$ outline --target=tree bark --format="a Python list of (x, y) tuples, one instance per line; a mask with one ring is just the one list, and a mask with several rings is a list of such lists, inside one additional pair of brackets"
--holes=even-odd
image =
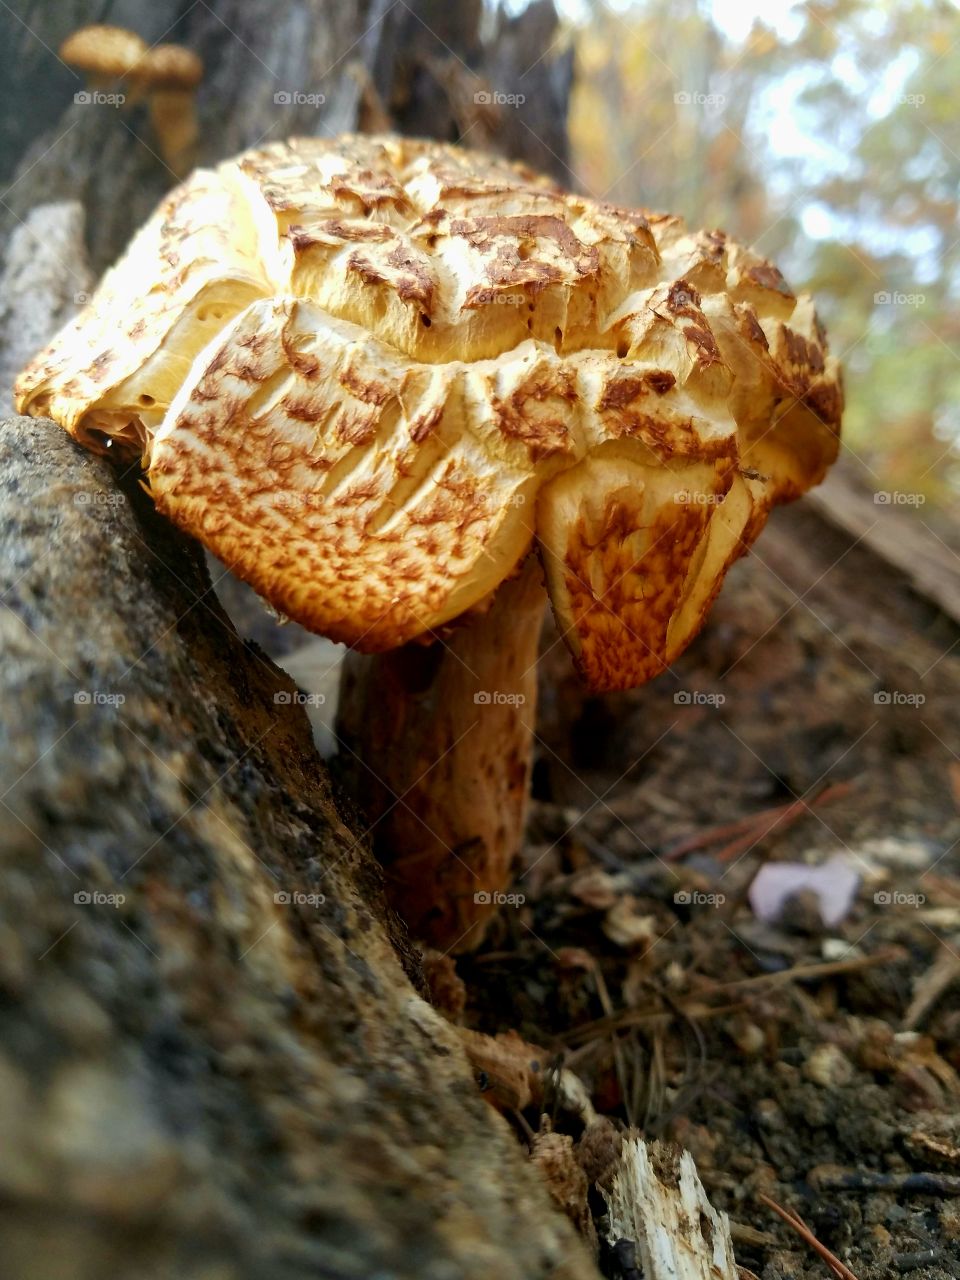
[(455, 1031), (419, 995), (417, 959), (383, 900), (379, 868), (336, 810), (292, 681), (235, 633), (216, 602), (198, 548), (156, 517), (134, 481), (121, 490), (105, 463), (83, 454), (57, 426), (17, 418), (0, 425), (0, 695), (3, 707), (0, 749), (0, 1083), (0, 1222), (5, 1274), (19, 1280), (156, 1277), (490, 1277), (584, 1277), (596, 1274), (572, 1229), (553, 1211), (508, 1126), (480, 1097)]
[[(200, 550), (156, 517), (131, 474), (122, 483), (51, 424), (21, 419), (0, 423), (0, 631), (3, 713), (0, 731), (0, 1228), (5, 1274), (19, 1280), (364, 1277), (585, 1277), (597, 1274), (570, 1225), (557, 1214), (507, 1124), (481, 1098), (459, 1036), (424, 999), (418, 956), (383, 898), (381, 873), (350, 817), (338, 813), (295, 686), (254, 643), (242, 642), (219, 606)], [(449, 117), (460, 132), (476, 86), (499, 56), (472, 26), (401, 58), (414, 26), (425, 30), (419, 3), (213, 0), (208, 4), (107, 0), (93, 14), (77, 0), (28, 4), (0, 12), (0, 232), (32, 233), (21, 225), (41, 202), (81, 200), (93, 270), (105, 268), (176, 178), (161, 161), (146, 101), (117, 109), (73, 102), (83, 82), (55, 58), (61, 39), (93, 17), (196, 49), (207, 67), (198, 97), (201, 164), (280, 137)], [(561, 148), (570, 64), (548, 55), (529, 75), (549, 86), (554, 134), (507, 145), (547, 169)], [(516, 58), (556, 15), (540, 0), (536, 24), (521, 18), (502, 27)], [(66, 285), (50, 296), (50, 315), (77, 304), (79, 252), (57, 251)], [(8, 340), (18, 322), (9, 293), (2, 323)], [(498, 146), (478, 125), (465, 141)]]

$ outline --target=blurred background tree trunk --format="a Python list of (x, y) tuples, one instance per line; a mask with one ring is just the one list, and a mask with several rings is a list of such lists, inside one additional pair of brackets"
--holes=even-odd
[[(318, 135), (388, 128), (497, 150), (564, 179), (568, 157), (566, 124), (572, 73), (572, 55), (551, 0), (537, 0), (516, 19), (492, 14), (477, 0), (454, 5), (444, 0), (357, 0), (280, 0), (254, 5), (245, 0), (218, 0), (214, 3), (157, 3), (153, 0), (109, 0), (97, 8), (97, 20), (129, 27), (150, 43), (176, 41), (200, 53), (207, 69), (197, 97), (200, 128), (198, 163), (212, 163), (242, 149), (297, 134)], [(35, 0), (23, 8), (20, 20), (0, 12), (5, 32), (0, 53), (0, 225), (8, 231), (38, 202), (76, 198), (85, 204), (92, 263), (103, 270), (176, 178), (161, 160), (144, 103), (116, 106), (74, 102), (84, 79), (60, 61), (56, 53), (65, 36), (91, 20), (90, 5), (77, 0), (52, 5)]]

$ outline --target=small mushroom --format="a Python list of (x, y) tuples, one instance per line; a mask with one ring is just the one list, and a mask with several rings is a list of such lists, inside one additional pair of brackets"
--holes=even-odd
[(349, 646), (339, 730), (358, 797), (367, 808), (394, 901), (416, 935), (447, 951), (475, 947), (504, 896), (522, 835), (531, 768), (539, 633), (546, 598), (583, 679), (596, 692), (631, 688), (663, 672), (698, 632), (730, 566), (756, 539), (772, 507), (817, 484), (836, 456), (842, 398), (839, 371), (809, 298), (793, 296), (775, 267), (716, 232), (690, 232), (679, 218), (619, 208), (560, 191), (523, 167), (455, 147), (387, 136), (277, 142), (196, 174), (166, 199), (101, 285), (88, 309), (25, 368), (16, 385), (19, 411), (52, 417), (92, 450), (143, 461), (157, 508), (216, 553), (284, 615)]
[(159, 44), (147, 51), (132, 75), (147, 94), (151, 122), (163, 160), (177, 177), (183, 177), (192, 166), (198, 129), (195, 105), (196, 90), (202, 79), (204, 70), (203, 63), (198, 55), (185, 47), (174, 44)]
[(90, 89), (105, 91), (134, 72), (147, 52), (147, 45), (138, 35), (122, 27), (106, 24), (91, 24), (78, 29), (64, 40), (58, 53), (63, 62), (85, 73), (86, 83)]
[(203, 77), (203, 62), (196, 53), (178, 44), (158, 44), (150, 48), (142, 38), (125, 28), (104, 24), (92, 24), (77, 30), (62, 43), (59, 54), (65, 63), (85, 72), (89, 89), (106, 90), (122, 82), (127, 107), (147, 96), (151, 122), (162, 160), (177, 177), (183, 177), (192, 165), (198, 127), (195, 109), (196, 90)]

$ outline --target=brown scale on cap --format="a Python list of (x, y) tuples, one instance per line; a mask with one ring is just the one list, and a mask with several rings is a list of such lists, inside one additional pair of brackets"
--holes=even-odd
[[(607, 496), (602, 512), (594, 519), (588, 515), (569, 531), (564, 558), (566, 588), (570, 592), (583, 663), (602, 672), (602, 683), (609, 688), (632, 688), (664, 671), (669, 661), (668, 627), (680, 600), (686, 571), (702, 537), (708, 514), (705, 508), (678, 503), (660, 507), (646, 527), (640, 522), (651, 518), (634, 488)], [(604, 589), (596, 590), (596, 568), (602, 568)], [(613, 657), (622, 651), (630, 655), (629, 664)]]
[[(735, 549), (757, 534), (771, 505), (817, 482), (835, 455), (841, 400), (839, 377), (809, 299), (796, 300), (775, 268), (716, 232), (688, 233), (681, 221), (568, 196), (520, 167), (446, 146), (391, 138), (354, 137), (275, 144), (195, 175), (164, 202), (78, 320), (33, 361), (17, 383), (20, 409), (52, 415), (93, 448), (113, 439), (121, 453), (142, 445), (153, 493), (170, 517), (202, 538), (277, 606), (308, 626), (372, 651), (389, 648), (446, 623), (479, 602), (539, 544), (558, 621), (587, 679), (596, 687), (618, 687), (664, 666), (701, 625), (702, 614), (679, 617), (688, 566), (719, 583)], [(140, 57), (159, 84), (195, 84), (203, 70), (187, 51), (163, 47)], [(443, 457), (473, 479), (466, 530), (456, 525), (449, 500), (437, 501)], [(614, 627), (594, 584), (616, 572), (631, 570), (611, 591), (628, 616)], [(727, 506), (724, 495), (737, 464), (765, 478)], [(702, 555), (711, 525), (725, 522), (722, 556)], [(269, 458), (277, 503), (259, 471), (256, 449)], [(291, 569), (279, 574), (267, 548), (282, 545)], [(665, 546), (631, 555), (655, 527)], [(689, 479), (689, 503), (674, 501), (677, 477)], [(203, 366), (191, 362), (220, 333)]]

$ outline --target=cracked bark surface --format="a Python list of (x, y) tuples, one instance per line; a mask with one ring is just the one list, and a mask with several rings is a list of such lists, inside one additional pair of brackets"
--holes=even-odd
[(19, 1280), (86, 1280), (95, 1277), (433, 1277), (585, 1277), (597, 1274), (569, 1224), (554, 1211), (508, 1127), (480, 1097), (455, 1032), (421, 997), (416, 955), (383, 902), (379, 869), (337, 808), (292, 681), (232, 628), (217, 602), (198, 548), (157, 518), (131, 476), (120, 488), (107, 465), (80, 452), (60, 429), (44, 421), (13, 419), (0, 423), (0, 636), (3, 715), (0, 748), (0, 991), (0, 1227), (7, 1274)]

